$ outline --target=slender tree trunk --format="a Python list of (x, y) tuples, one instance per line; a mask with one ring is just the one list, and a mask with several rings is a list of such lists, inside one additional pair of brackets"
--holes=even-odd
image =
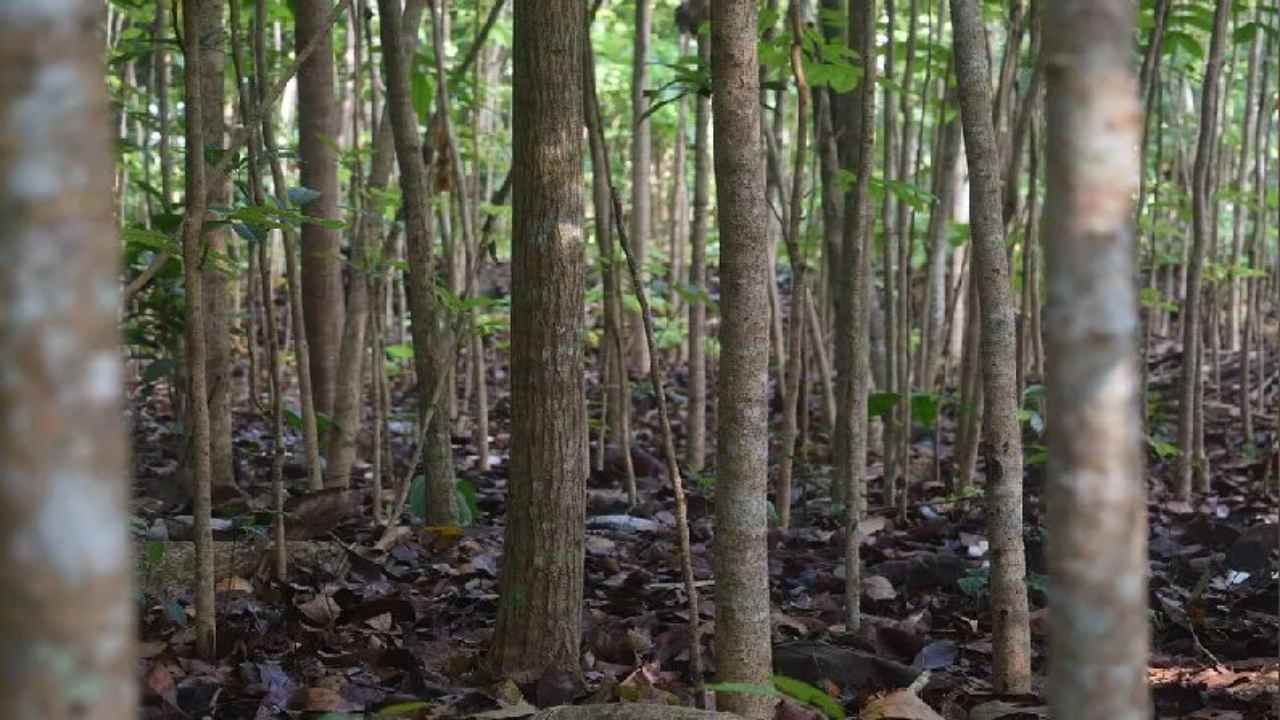
[(1196, 411), (1197, 381), (1200, 371), (1198, 348), (1201, 344), (1202, 291), (1205, 256), (1211, 230), (1210, 204), (1212, 149), (1217, 133), (1218, 84), (1223, 60), (1227, 18), (1230, 4), (1227, 0), (1217, 0), (1213, 28), (1202, 88), (1201, 117), (1192, 186), (1193, 244), (1189, 252), (1186, 296), (1183, 308), (1183, 356), (1179, 411), (1179, 444), (1181, 451), (1175, 488), (1180, 498), (1190, 499), (1196, 461)]
[[(210, 430), (212, 483), (220, 487), (234, 484), (230, 387), (232, 363), (229, 329), (229, 275), (219, 263), (207, 261), (208, 253), (223, 254), (227, 252), (228, 233), (225, 228), (208, 228), (203, 237), (206, 261), (202, 263), (207, 351), (206, 366)], [(198, 6), (199, 31), (202, 44), (201, 85), (205, 146), (224, 149), (225, 57), (224, 0), (202, 0)], [(206, 207), (224, 207), (230, 204), (230, 185), (225, 174), (213, 173), (208, 178)]]
[[(631, 209), (629, 239), (641, 271), (642, 281), (646, 281), (645, 265), (652, 220), (652, 191), (650, 174), (652, 170), (652, 142), (650, 120), (643, 117), (649, 105), (645, 93), (648, 85), (649, 69), (649, 50), (652, 15), (651, 0), (634, 0), (635, 7), (631, 94), (631, 136), (630, 157), (631, 179)], [(647, 374), (649, 361), (642, 321), (638, 313), (628, 312), (628, 339), (626, 363), (631, 373), (642, 376)]]
[[(706, 453), (706, 424), (707, 402), (706, 367), (706, 245), (709, 210), (710, 180), (710, 144), (711, 100), (699, 94), (695, 101), (694, 189), (690, 238), (691, 245), (689, 268), (689, 414), (686, 422), (688, 435), (686, 464), (691, 473), (699, 473), (704, 466)], [(706, 37), (698, 37), (697, 44), (700, 62), (705, 68), (710, 66), (710, 43)]]
[[(338, 220), (339, 185), (336, 146), (339, 130), (338, 107), (335, 98), (335, 73), (331, 33), (327, 19), (334, 0), (297, 0), (295, 43), (299, 51), (320, 32), (320, 47), (302, 63), (297, 77), (299, 135), (298, 146), (302, 186), (320, 194), (301, 208), (306, 215), (327, 220)], [(339, 231), (313, 223), (306, 223), (301, 232), (304, 315), (310, 359), (314, 397), (317, 413), (332, 415), (343, 328), (344, 307)]]
[(993, 126), (981, 12), (977, 0), (951, 0), (955, 57), (966, 149), (972, 179), (971, 212), (975, 278), (981, 298), (982, 358), (985, 404), (984, 426), (988, 508), (988, 536), (991, 547), (991, 594), (993, 611), (994, 683), (998, 692), (1027, 692), (1030, 688), (1030, 641), (1022, 515), (1022, 448), (1014, 370), (1016, 359), (1013, 307), (1000, 201), (1000, 159)]
[(946, 348), (945, 326), (947, 292), (946, 273), (948, 252), (950, 248), (948, 229), (957, 181), (956, 166), (960, 155), (962, 132), (959, 117), (945, 123), (942, 133), (941, 162), (934, 167), (934, 194), (937, 198), (931, 214), (926, 234), (926, 242), (929, 249), (929, 262), (926, 295), (925, 330), (921, 335), (926, 349), (921, 384), (931, 390), (945, 385), (945, 378), (939, 378), (939, 371)]
[(436, 384), (447, 382), (448, 368), (453, 358), (452, 345), (435, 301), (435, 292), (430, 179), (423, 158), (417, 127), (417, 116), (411, 101), (405, 34), (394, 19), (401, 16), (399, 0), (379, 0), (381, 34), (388, 91), (387, 99), (400, 175), (408, 269), (408, 291), (411, 308), (414, 357), (418, 376), (418, 393), (422, 413), (425, 417), (434, 397), (438, 398), (425, 435), (425, 454), (427, 522), (438, 525), (451, 525), (457, 522), (457, 502), (452, 473), (450, 424), (448, 414), (448, 399), (435, 391)]
[[(584, 75), (584, 110), (592, 162), (592, 183), (595, 232), (601, 258), (605, 331), (603, 354), (603, 375), (605, 390), (605, 419), (612, 445), (621, 455), (624, 467), (624, 483), (630, 506), (638, 503), (635, 469), (631, 455), (630, 418), (630, 383), (626, 372), (621, 291), (623, 258), (615, 251), (610, 166), (604, 140), (603, 121), (599, 114), (599, 105), (596, 95), (594, 53), (588, 28), (585, 40)], [(600, 454), (602, 464), (606, 453), (606, 442), (601, 442)]]
[(1257, 121), (1257, 107), (1253, 99), (1259, 79), (1261, 52), (1265, 36), (1261, 31), (1255, 33), (1249, 55), (1244, 99), (1243, 130), (1240, 141), (1240, 153), (1235, 166), (1235, 186), (1241, 196), (1233, 202), (1233, 224), (1231, 258), (1231, 271), (1228, 304), (1228, 326), (1229, 349), (1238, 352), (1241, 348), (1244, 307), (1243, 303), (1245, 280), (1238, 274), (1245, 252), (1244, 236), (1246, 208), (1243, 200), (1250, 177), (1251, 143), (1254, 133), (1254, 125)]
[(582, 82), (586, 27), (583, 4), (574, 0), (514, 0), (513, 101), (512, 456), (497, 625), (489, 659), (492, 670), (525, 683), (553, 670), (580, 679), (579, 651), (583, 594), (585, 483), (588, 465), (585, 435), (582, 332), (584, 283), (581, 129), (584, 121)]
[(0, 385), (0, 421), (6, 429), (0, 437), (0, 579), (7, 591), (0, 609), (0, 716), (54, 720), (131, 720), (138, 713), (133, 651), (137, 610), (132, 587), (134, 568), (126, 529), (128, 487), (122, 414), (117, 275), (120, 246), (113, 224), (111, 136), (100, 30), (105, 11), (101, 2), (7, 3), (0, 7), (0, 44), (7, 57), (0, 74), (0, 199), (7, 218), (0, 228), (0, 247), (4, 248), (0, 342), (5, 358), (5, 380)]
[[(867, 401), (870, 368), (868, 334), (871, 299), (870, 257), (872, 245), (870, 194), (875, 136), (874, 126), (876, 73), (874, 64), (868, 64), (856, 93), (857, 103), (849, 102), (844, 131), (855, 135), (847, 137), (842, 153), (844, 164), (855, 169), (855, 184), (845, 198), (844, 235), (839, 274), (843, 276), (837, 294), (835, 339), (838, 381), (838, 408), (834, 442), (835, 464), (832, 484), (840, 489), (845, 508), (846, 626), (850, 632), (857, 632), (861, 623), (861, 589), (860, 525), (865, 509), (866, 460), (868, 443)], [(874, 0), (850, 6), (849, 45), (856, 46), (863, 57), (871, 57), (875, 51), (875, 23), (877, 15)]]
[[(192, 465), (195, 557), (196, 650), (203, 659), (212, 659), (216, 648), (216, 624), (214, 598), (214, 570), (211, 522), (211, 484), (210, 429), (206, 367), (206, 327), (202, 264), (204, 247), (202, 233), (206, 209), (205, 162), (203, 152), (186, 152), (186, 206), (182, 236), (186, 301), (187, 404), (189, 416), (188, 461)], [(202, 51), (200, 39), (201, 0), (187, 0), (183, 6), (186, 137), (186, 148), (203, 148), (205, 144), (202, 104)]]
[(780, 528), (789, 528), (791, 517), (792, 477), (795, 460), (797, 433), (797, 413), (804, 411), (799, 406), (803, 367), (803, 351), (806, 334), (806, 262), (800, 238), (805, 190), (805, 167), (808, 142), (809, 109), (811, 104), (810, 90), (804, 73), (802, 35), (805, 10), (803, 0), (791, 0), (789, 11), (790, 28), (793, 40), (791, 48), (791, 66), (798, 93), (794, 166), (792, 180), (789, 223), (785, 238), (792, 271), (792, 279), (788, 331), (788, 361), (786, 366), (781, 451), (776, 499)]
[(1050, 405), (1058, 431), (1050, 433), (1047, 497), (1052, 577), (1051, 643), (1056, 655), (1050, 666), (1050, 699), (1055, 718), (1146, 718), (1153, 713), (1147, 675), (1150, 635), (1147, 602), (1147, 511), (1142, 451), (1136, 340), (1138, 327), (1134, 265), (1133, 198), (1138, 186), (1142, 110), (1130, 59), (1136, 18), (1134, 5), (1124, 0), (1084, 0), (1074, 3), (1049, 3), (1046, 15), (1047, 75), (1048, 166), (1045, 216), (1049, 306)]
[[(722, 682), (768, 684), (771, 671), (770, 611), (766, 538), (768, 523), (766, 508), (768, 448), (769, 258), (760, 126), (756, 4), (739, 0), (711, 0), (711, 26), (716, 188), (720, 222), (722, 306), (717, 458), (718, 474), (714, 558), (716, 579), (716, 652), (719, 676)], [(716, 707), (755, 720), (773, 717), (773, 700), (755, 695), (723, 692)]]

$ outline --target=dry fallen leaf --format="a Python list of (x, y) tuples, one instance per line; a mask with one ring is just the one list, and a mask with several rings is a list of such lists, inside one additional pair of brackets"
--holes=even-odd
[(1049, 717), (1049, 710), (1047, 706), (1041, 705), (1031, 705), (1014, 703), (998, 700), (992, 700), (973, 707), (969, 712), (969, 720), (997, 720), (1001, 718), (1012, 716), (1024, 717), (1033, 716), (1045, 718)]
[(891, 692), (882, 696), (872, 698), (862, 709), (859, 716), (863, 720), (944, 720), (941, 716), (922, 700), (910, 688)]

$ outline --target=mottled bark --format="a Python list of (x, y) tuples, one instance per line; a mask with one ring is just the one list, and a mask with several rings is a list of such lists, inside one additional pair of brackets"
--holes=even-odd
[[(319, 48), (300, 65), (297, 81), (298, 103), (298, 147), (302, 186), (320, 194), (302, 208), (305, 215), (328, 220), (338, 219), (339, 182), (336, 145), (339, 129), (338, 106), (335, 99), (334, 63), (330, 25), (327, 19), (334, 0), (297, 0), (295, 43), (298, 51), (319, 34)], [(340, 249), (342, 240), (339, 231), (308, 222), (301, 227), (302, 291), (314, 397), (318, 414), (330, 415), (333, 411), (335, 385), (343, 330), (344, 304)]]
[[(718, 390), (718, 478), (715, 519), (716, 653), (720, 681), (767, 685), (771, 671), (770, 608), (766, 540), (767, 516), (769, 313), (768, 287), (770, 272), (760, 125), (756, 4), (739, 0), (713, 0), (711, 7), (711, 67), (713, 83), (714, 160), (721, 246), (721, 351)], [(772, 718), (774, 700), (744, 693), (720, 693), (717, 708), (755, 719)]]
[(1000, 181), (1000, 159), (992, 117), (990, 90), (981, 12), (977, 0), (951, 0), (955, 61), (964, 134), (972, 188), (970, 202), (974, 278), (980, 297), (982, 348), (981, 358), (984, 392), (984, 454), (987, 483), (987, 531), (991, 549), (991, 591), (993, 618), (993, 680), (998, 692), (1022, 693), (1030, 690), (1030, 640), (1022, 514), (1022, 446), (1015, 384), (1016, 340), (1008, 261), (1004, 239)]
[(1138, 399), (1137, 306), (1134, 266), (1133, 198), (1138, 186), (1142, 110), (1131, 59), (1136, 8), (1125, 0), (1083, 0), (1073, 3), (1049, 3), (1044, 19), (1047, 62), (1047, 187), (1044, 223), (1048, 273), (1049, 405), (1054, 414), (1046, 489), (1051, 577), (1051, 657), (1049, 695), (1054, 717), (1068, 719), (1148, 718), (1153, 714), (1147, 676), (1150, 635), (1147, 605), (1147, 510)]
[(137, 610), (132, 589), (133, 568), (126, 527), (128, 490), (117, 319), (119, 310), (119, 243), (111, 213), (112, 155), (101, 39), (102, 3), (86, 1), (63, 3), (6, 3), (0, 6), (0, 206), (6, 220), (0, 227), (0, 243), (5, 259), (0, 268), (0, 345), (5, 358), (0, 385), (0, 559), (0, 578), (7, 594), (0, 606), (0, 716), (53, 720), (130, 720), (138, 712), (133, 650)]
[(515, 0), (514, 9), (513, 79), (512, 456), (497, 624), (489, 658), (492, 670), (520, 681), (534, 680), (549, 670), (580, 677), (579, 653), (584, 574), (585, 482), (588, 468), (584, 408), (583, 312), (585, 273), (583, 238), (582, 168), (584, 5), (576, 0)]

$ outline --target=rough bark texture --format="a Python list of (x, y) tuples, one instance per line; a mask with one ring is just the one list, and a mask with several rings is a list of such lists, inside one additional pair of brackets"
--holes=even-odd
[(136, 684), (132, 654), (136, 611), (126, 524), (126, 447), (121, 425), (121, 367), (117, 336), (119, 248), (111, 208), (112, 160), (100, 36), (103, 4), (86, 0), (65, 3), (11, 2), (0, 6), (0, 210), (6, 219), (0, 227), (3, 279), (0, 283), (0, 343), (5, 359), (0, 379), (0, 547), (0, 579), (7, 593), (0, 610), (0, 716), (55, 720), (127, 720), (136, 716)]
[(512, 431), (511, 473), (497, 624), (489, 661), (494, 671), (521, 681), (533, 680), (549, 670), (580, 676), (579, 653), (584, 574), (585, 481), (588, 470), (584, 405), (583, 308), (585, 279), (583, 240), (582, 164), (584, 5), (577, 0), (516, 0), (514, 7), (513, 88)]
[[(692, 474), (702, 471), (706, 455), (706, 425), (707, 403), (706, 366), (706, 305), (704, 297), (706, 281), (706, 242), (709, 217), (710, 183), (710, 142), (711, 100), (699, 93), (695, 102), (694, 185), (690, 239), (691, 244), (689, 268), (689, 407), (687, 423), (687, 467)], [(699, 37), (698, 50), (700, 61), (705, 67), (710, 65), (710, 45), (708, 39)]]
[(1030, 642), (1022, 516), (1022, 451), (1015, 377), (1016, 350), (1014, 314), (1003, 228), (1000, 180), (1000, 157), (994, 132), (984, 31), (978, 0), (951, 0), (955, 59), (966, 151), (971, 177), (971, 224), (975, 278), (979, 289), (982, 332), (981, 358), (985, 405), (984, 424), (988, 509), (987, 526), (992, 558), (990, 583), (993, 609), (994, 681), (998, 692), (1022, 693), (1030, 691)]
[(1175, 489), (1181, 499), (1189, 499), (1192, 491), (1192, 480), (1197, 463), (1196, 434), (1197, 379), (1202, 369), (1200, 346), (1204, 264), (1212, 223), (1209, 193), (1212, 186), (1212, 149), (1216, 141), (1218, 112), (1218, 87), (1223, 62), (1226, 28), (1230, 7), (1229, 0), (1218, 0), (1214, 16), (1214, 29), (1206, 62), (1202, 92), (1200, 126), (1192, 180), (1193, 241), (1188, 256), (1186, 290), (1182, 316), (1183, 361), (1180, 388), (1178, 444), (1181, 450)]
[[(337, 157), (334, 149), (339, 131), (331, 34), (327, 20), (333, 0), (297, 0), (295, 44), (299, 52), (319, 33), (325, 34), (319, 46), (300, 66), (297, 79), (298, 97), (299, 150), (302, 186), (320, 193), (319, 197), (302, 207), (305, 214), (323, 219), (339, 219), (337, 207), (339, 191)], [(304, 312), (316, 409), (318, 413), (331, 414), (333, 409), (335, 380), (340, 356), (339, 350), (343, 331), (343, 291), (339, 231), (314, 224), (304, 224), (301, 233)]]
[[(716, 651), (719, 679), (724, 682), (768, 685), (771, 671), (770, 608), (766, 542), (767, 516), (769, 309), (768, 286), (770, 273), (760, 126), (756, 3), (743, 0), (715, 0), (711, 3), (714, 158), (721, 244), (721, 350), (718, 392), (718, 479), (715, 517)], [(751, 718), (771, 718), (774, 700), (743, 693), (721, 693), (716, 707)]]
[(1054, 718), (1139, 720), (1151, 717), (1152, 709), (1146, 674), (1150, 639), (1147, 611), (1147, 512), (1138, 399), (1137, 308), (1134, 267), (1133, 198), (1138, 186), (1142, 111), (1130, 56), (1136, 18), (1133, 4), (1125, 0), (1084, 0), (1072, 3), (1049, 3), (1044, 17), (1046, 54), (1048, 152), (1045, 235), (1048, 269), (1049, 404), (1054, 414), (1054, 431), (1050, 435), (1046, 501), (1050, 536), (1051, 624), (1050, 699)]
[[(205, 262), (203, 267), (204, 315), (207, 348), (206, 367), (210, 430), (211, 475), (214, 486), (225, 486), (234, 483), (230, 384), (233, 359), (229, 335), (230, 303), (230, 277), (225, 268), (214, 262)], [(224, 148), (225, 122), (224, 116), (226, 56), (224, 34), (224, 0), (202, 0), (198, 6), (197, 18), (200, 30), (202, 59), (201, 70), (202, 121), (206, 148)], [(230, 203), (230, 184), (227, 175), (212, 173), (206, 188), (207, 207), (227, 207)], [(208, 228), (203, 237), (209, 253), (226, 254), (228, 233), (224, 227)]]

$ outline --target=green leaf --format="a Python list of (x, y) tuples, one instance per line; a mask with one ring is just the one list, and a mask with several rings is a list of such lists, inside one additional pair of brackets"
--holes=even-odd
[(901, 396), (899, 394), (891, 392), (873, 392), (868, 397), (868, 418), (883, 417), (889, 414), (896, 406)]
[(413, 479), (410, 491), (409, 502), (409, 510), (416, 516), (420, 518), (425, 518), (427, 510), (426, 503), (426, 479), (424, 475), (418, 475)]
[(394, 360), (411, 360), (414, 356), (414, 352), (411, 344), (403, 343), (405, 344), (399, 344), (387, 346), (385, 350), (388, 357)]
[(846, 716), (845, 710), (838, 701), (826, 692), (801, 680), (781, 675), (774, 675), (772, 679), (775, 687), (788, 696), (803, 703), (819, 710), (828, 718), (832, 720), (843, 720)]
[(459, 525), (464, 526), (472, 525), (480, 516), (477, 500), (477, 490), (474, 484), (470, 480), (463, 478), (458, 478), (455, 484), (455, 490), (457, 494), (459, 517)]
[(911, 398), (911, 414), (913, 418), (926, 428), (933, 428), (937, 420), (942, 399), (935, 393), (914, 393)]

